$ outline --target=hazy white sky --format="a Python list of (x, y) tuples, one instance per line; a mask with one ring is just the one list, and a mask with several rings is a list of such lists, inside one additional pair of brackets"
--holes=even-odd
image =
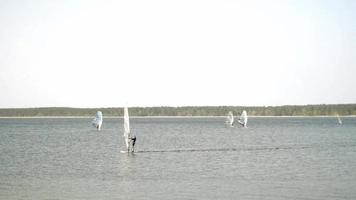
[(222, 105), (274, 105), (297, 104), (356, 103), (356, 1), (350, 0), (304, 0), (263, 0), (259, 1), (207, 0), (152, 1), (142, 0), (124, 1), (52, 0), (1, 0), (0, 8), (0, 107), (27, 107), (60, 106), (83, 107), (148, 106)]

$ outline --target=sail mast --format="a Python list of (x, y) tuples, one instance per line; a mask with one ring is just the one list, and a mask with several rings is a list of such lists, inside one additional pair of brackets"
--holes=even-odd
[(92, 122), (93, 126), (97, 128), (97, 130), (100, 130), (102, 125), (103, 120), (103, 116), (101, 111), (97, 111), (96, 114), (96, 115)]
[(230, 111), (229, 114), (229, 120), (231, 127), (233, 125), (234, 119), (233, 113)]
[(341, 125), (342, 123), (342, 121), (339, 115), (337, 114), (338, 123)]
[(240, 124), (241, 124), (245, 127), (247, 127), (247, 122), (248, 120), (247, 113), (244, 109), (241, 115), (239, 120), (238, 120)]
[(128, 109), (126, 106), (124, 109), (124, 133), (125, 143), (128, 150), (129, 147), (129, 143), (130, 133), (130, 129), (129, 116)]

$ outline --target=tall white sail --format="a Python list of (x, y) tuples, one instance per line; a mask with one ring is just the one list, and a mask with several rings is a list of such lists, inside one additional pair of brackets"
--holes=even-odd
[(129, 151), (130, 143), (130, 137), (131, 137), (130, 133), (130, 129), (129, 116), (128, 109), (126, 106), (124, 109), (124, 137), (126, 146)]
[(228, 124), (231, 126), (233, 126), (234, 121), (234, 117), (232, 112), (230, 111), (228, 114), (226, 122)]
[(238, 122), (245, 127), (247, 127), (247, 122), (248, 120), (247, 113), (244, 109), (240, 117)]
[(97, 130), (100, 130), (102, 125), (103, 119), (103, 115), (101, 111), (98, 111), (97, 110), (96, 115), (92, 122), (93, 126), (97, 128)]
[(338, 124), (340, 124), (341, 126), (342, 122), (342, 121), (339, 115), (337, 113)]

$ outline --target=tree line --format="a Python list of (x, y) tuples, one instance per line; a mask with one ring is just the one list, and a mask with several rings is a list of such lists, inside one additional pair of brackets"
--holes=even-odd
[[(173, 107), (129, 107), (130, 116), (225, 116), (231, 110), (235, 115), (239, 115), (243, 110), (247, 111), (249, 116), (324, 116), (343, 115), (347, 116), (356, 115), (356, 104), (323, 104), (319, 105), (296, 105), (274, 106), (195, 106)], [(103, 111), (104, 116), (123, 116), (123, 108), (116, 107), (102, 108), (81, 108), (59, 107), (42, 107), (38, 108), (0, 108), (0, 116), (8, 117), (57, 116), (94, 116), (97, 110)]]

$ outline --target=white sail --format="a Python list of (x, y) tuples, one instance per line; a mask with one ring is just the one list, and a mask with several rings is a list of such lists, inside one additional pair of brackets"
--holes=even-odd
[(103, 115), (101, 111), (97, 111), (96, 116), (93, 120), (92, 122), (93, 126), (97, 128), (97, 130), (100, 130), (102, 125), (103, 119)]
[(230, 111), (228, 114), (226, 122), (228, 124), (231, 126), (233, 126), (234, 121), (234, 117), (232, 112)]
[(130, 137), (131, 137), (130, 133), (130, 129), (129, 116), (128, 109), (126, 106), (124, 109), (124, 133), (125, 143), (128, 150), (129, 150), (130, 144)]
[(247, 127), (247, 122), (248, 120), (247, 113), (244, 109), (240, 117), (238, 122), (245, 127)]
[(341, 126), (342, 122), (342, 121), (338, 114), (337, 115), (338, 122)]

